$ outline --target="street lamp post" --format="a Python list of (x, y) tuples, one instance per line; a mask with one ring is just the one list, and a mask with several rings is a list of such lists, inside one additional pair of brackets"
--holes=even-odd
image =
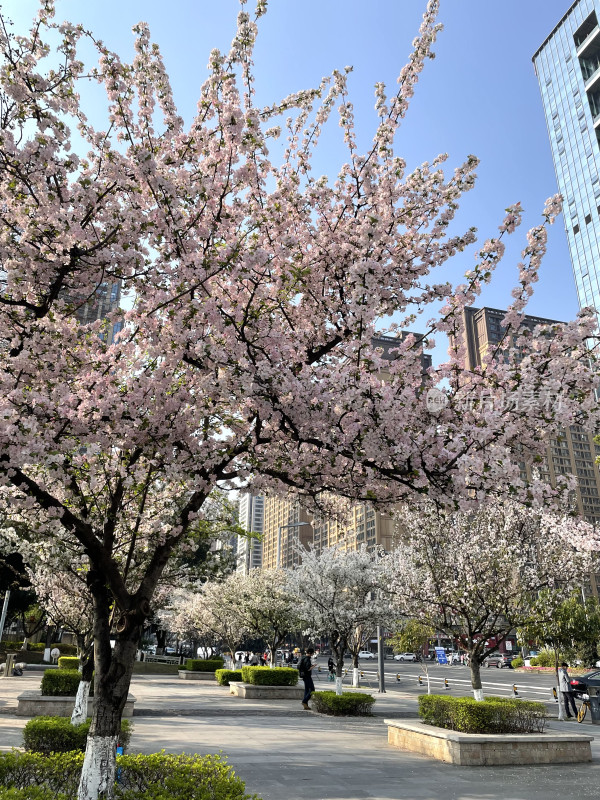
[(276, 565), (276, 569), (280, 569), (281, 559), (282, 530), (285, 528), (298, 528), (304, 526), (312, 524), (308, 522), (297, 522), (295, 523), (291, 523), (278, 526), (277, 552)]

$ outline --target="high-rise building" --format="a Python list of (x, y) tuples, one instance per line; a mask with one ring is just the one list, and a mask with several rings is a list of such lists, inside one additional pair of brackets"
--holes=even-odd
[(252, 533), (259, 534), (259, 538), (242, 536), (237, 536), (236, 565), (236, 571), (248, 574), (251, 570), (262, 567), (262, 537), (264, 526), (264, 506), (265, 500), (264, 496), (258, 496), (251, 493), (245, 493), (240, 496), (239, 505), (239, 525), (245, 530)]
[(331, 518), (315, 515), (313, 520), (314, 542), (315, 549), (319, 551), (328, 547), (336, 546), (345, 550), (355, 550), (365, 546), (370, 551), (380, 548), (388, 552), (393, 549), (394, 533), (394, 520), (388, 515), (376, 510), (364, 503), (359, 503), (351, 506), (343, 518)]
[[(569, 474), (577, 476), (578, 486), (574, 500), (579, 514), (593, 524), (600, 525), (600, 470), (595, 458), (600, 454), (600, 447), (594, 443), (594, 433), (579, 425), (574, 425), (563, 430), (560, 436), (552, 440), (548, 447), (546, 457), (543, 462), (536, 466), (540, 478), (554, 486), (558, 475)], [(484, 307), (484, 308), (465, 308), (465, 323), (467, 350), (467, 369), (473, 369), (481, 364), (489, 350), (500, 342), (504, 335), (502, 320), (506, 312), (501, 310)], [(525, 316), (522, 324), (532, 329), (539, 324), (551, 326), (563, 323), (543, 318)], [(521, 466), (521, 477), (525, 480), (532, 480), (532, 468), (524, 463)]]
[(564, 220), (580, 307), (593, 306), (600, 312), (600, 13), (600, 0), (576, 0), (548, 36), (533, 56), (533, 62), (540, 86), (559, 190), (564, 199)]
[(299, 564), (301, 559), (299, 547), (306, 547), (313, 542), (312, 518), (304, 508), (296, 501), (285, 497), (268, 496), (265, 498), (264, 515), (262, 569), (291, 568)]

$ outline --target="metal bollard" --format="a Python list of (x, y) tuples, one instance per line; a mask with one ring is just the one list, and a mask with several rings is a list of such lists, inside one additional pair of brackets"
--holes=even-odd
[(449, 683), (447, 678), (445, 678), (444, 681), (444, 688), (448, 689), (450, 688)]
[(401, 678), (400, 673), (397, 673), (396, 678), (397, 682), (400, 682)]
[(513, 695), (517, 697), (519, 696), (518, 693), (516, 684), (513, 684)]
[(419, 674), (418, 679), (419, 685), (423, 685), (423, 682), (421, 674), (420, 676)]
[(552, 687), (552, 696), (555, 701), (558, 702), (558, 696), (556, 687)]

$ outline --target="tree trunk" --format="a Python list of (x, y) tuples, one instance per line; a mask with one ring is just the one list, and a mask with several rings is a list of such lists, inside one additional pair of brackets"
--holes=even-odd
[(336, 659), (336, 674), (335, 687), (336, 695), (342, 695), (343, 691), (342, 689), (344, 656), (346, 649), (346, 640), (337, 640), (336, 644), (333, 643), (337, 637), (335, 634), (330, 637), (332, 641), (332, 649)]
[(78, 687), (74, 708), (71, 717), (71, 725), (78, 725), (86, 721), (88, 712), (88, 701), (91, 683), (93, 676), (94, 667), (93, 652), (93, 643), (86, 644), (83, 637), (78, 637), (78, 648), (81, 667), (80, 668), (82, 677)]
[(352, 667), (353, 665), (353, 677), (352, 684), (353, 688), (357, 688), (360, 686), (359, 677), (359, 669), (358, 654), (353, 652)]
[(120, 731), (122, 713), (127, 697), (137, 650), (141, 637), (144, 619), (141, 613), (123, 615), (117, 626), (120, 630), (115, 636), (115, 647), (111, 649), (110, 616), (110, 598), (101, 577), (91, 570), (88, 579), (94, 602), (94, 641), (95, 671), (94, 690), (95, 698), (93, 715), (87, 742), (78, 793), (78, 800), (113, 800), (116, 766), (116, 748)]
[(44, 653), (43, 658), (43, 662), (49, 663), (51, 660), (51, 654), (50, 656), (52, 640), (54, 636), (55, 626), (51, 625), (48, 625), (46, 630), (45, 645)]
[(471, 675), (471, 682), (475, 700), (482, 701), (484, 697), (481, 680), (480, 670), (481, 666), (475, 654), (471, 651), (469, 651), (469, 663)]
[(24, 638), (22, 645), (20, 649), (22, 651), (27, 651), (28, 649), (28, 643), (29, 637), (25, 635)]
[(167, 634), (167, 630), (160, 630), (160, 629), (156, 631), (157, 641), (156, 655), (163, 655), (166, 643)]

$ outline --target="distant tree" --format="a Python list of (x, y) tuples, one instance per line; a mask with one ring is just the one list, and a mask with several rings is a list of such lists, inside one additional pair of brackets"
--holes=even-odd
[[(342, 684), (344, 656), (357, 629), (372, 630), (378, 625), (394, 618), (389, 597), (381, 591), (383, 584), (383, 559), (377, 558), (364, 548), (354, 551), (345, 551), (340, 548), (332, 547), (323, 549), (320, 553), (315, 550), (304, 551), (301, 565), (289, 574), (289, 587), (296, 599), (298, 614), (303, 618), (306, 629), (316, 636), (327, 635), (336, 660), (336, 694), (342, 694)], [(353, 668), (358, 673), (358, 651), (355, 650)]]
[(31, 582), (35, 588), (38, 598), (38, 602), (52, 622), (57, 626), (61, 626), (75, 634), (76, 638), (81, 671), (81, 680), (78, 687), (74, 709), (71, 716), (71, 724), (80, 724), (87, 719), (88, 700), (94, 667), (93, 612), (93, 600), (87, 584), (88, 567), (85, 563), (71, 565), (60, 571), (39, 564), (36, 569), (30, 571)]
[(235, 654), (250, 631), (247, 617), (242, 611), (242, 604), (248, 589), (248, 582), (242, 573), (233, 573), (220, 581), (211, 581), (204, 584), (196, 592), (178, 591), (162, 614), (165, 626), (183, 636), (195, 638), (209, 637), (214, 641), (225, 644), (231, 654), (232, 661), (235, 661)]
[[(480, 669), (487, 656), (496, 651), (514, 629), (538, 622), (547, 623), (563, 600), (565, 591), (575, 587), (592, 565), (591, 549), (599, 546), (593, 526), (579, 519), (537, 512), (511, 502), (489, 502), (473, 512), (444, 512), (431, 506), (403, 514), (401, 520), (404, 541), (387, 562), (390, 569), (389, 580), (402, 613), (445, 632), (468, 654), (472, 686), (476, 699), (483, 699)], [(542, 605), (538, 599), (542, 591), (546, 600)]]
[[(578, 651), (589, 650), (597, 657), (600, 638), (600, 605), (595, 597), (588, 598), (583, 603), (580, 592), (573, 593), (568, 599), (557, 605), (551, 593), (542, 591), (536, 601), (532, 620), (518, 630), (519, 639), (526, 641), (534, 641), (543, 645), (553, 653), (557, 692), (559, 685), (559, 671), (561, 657), (574, 657)], [(563, 704), (559, 702), (559, 719), (563, 718)]]
[(418, 619), (408, 619), (401, 622), (397, 631), (386, 641), (393, 649), (394, 653), (409, 652), (414, 652), (417, 656), (425, 669), (427, 681), (427, 687), (428, 695), (430, 692), (430, 680), (427, 661), (425, 657), (425, 649), (434, 637), (436, 632), (434, 627)]

